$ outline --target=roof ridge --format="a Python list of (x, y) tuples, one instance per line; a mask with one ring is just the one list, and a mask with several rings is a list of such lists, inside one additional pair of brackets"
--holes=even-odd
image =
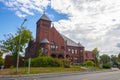
[(73, 40), (62, 34), (62, 35), (71, 41), (77, 44), (78, 43)]
[(78, 43), (71, 39), (62, 34), (61, 35), (66, 42), (67, 40), (67, 45), (70, 46), (83, 47), (85, 47), (80, 44), (78, 46)]

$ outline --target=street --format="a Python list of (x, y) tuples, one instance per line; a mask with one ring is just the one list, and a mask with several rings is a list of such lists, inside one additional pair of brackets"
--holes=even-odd
[(56, 74), (42, 75), (36, 75), (32, 76), (34, 75), (28, 76), (24, 76), (18, 77), (20, 76), (16, 77), (1, 77), (0, 80), (120, 80), (120, 71), (106, 71), (104, 72), (95, 72), (81, 73), (68, 73), (64, 74), (66, 73), (60, 74)]

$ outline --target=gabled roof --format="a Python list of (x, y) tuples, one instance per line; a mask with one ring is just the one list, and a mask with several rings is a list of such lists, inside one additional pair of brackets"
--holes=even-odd
[(83, 46), (79, 43), (74, 42), (74, 41), (63, 35), (60, 35), (63, 37), (64, 41), (67, 41), (67, 45), (70, 46), (83, 47), (85, 46)]
[(40, 19), (47, 20), (47, 21), (51, 21), (44, 12)]
[(39, 43), (49, 43), (49, 41), (45, 38)]

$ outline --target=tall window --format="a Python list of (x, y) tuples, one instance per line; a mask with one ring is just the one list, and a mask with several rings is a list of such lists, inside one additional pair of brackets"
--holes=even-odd
[(80, 63), (83, 63), (83, 57), (80, 57)]
[(84, 51), (80, 50), (80, 54), (81, 53)]
[(72, 54), (74, 54), (74, 49), (72, 49)]
[(78, 58), (76, 56), (74, 59), (74, 63), (78, 63)]
[(46, 47), (44, 50), (45, 55), (48, 55), (48, 49)]
[(70, 52), (71, 50), (69, 47), (68, 51)]
[(58, 50), (58, 46), (56, 46), (56, 50)]
[(75, 54), (77, 54), (77, 48), (75, 51)]
[(57, 51), (58, 50), (58, 46), (53, 42), (51, 44), (51, 51)]
[(51, 46), (51, 50), (54, 51), (56, 50), (56, 46), (52, 44)]
[(46, 48), (41, 48), (42, 54), (44, 55), (48, 55), (48, 49)]

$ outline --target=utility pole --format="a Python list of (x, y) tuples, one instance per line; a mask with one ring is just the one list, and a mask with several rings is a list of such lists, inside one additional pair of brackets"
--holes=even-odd
[(31, 62), (31, 58), (29, 58), (28, 69), (28, 75), (30, 72), (30, 68)]
[[(16, 72), (18, 72), (19, 62), (19, 57), (20, 49), (21, 39), (22, 35), (21, 34), (22, 30), (21, 31), (20, 29), (20, 36), (18, 44), (18, 50), (17, 61), (16, 68)], [(27, 20), (28, 19), (24, 19), (24, 20), (20, 27), (21, 27), (21, 29), (22, 29), (23, 26), (24, 24)]]

